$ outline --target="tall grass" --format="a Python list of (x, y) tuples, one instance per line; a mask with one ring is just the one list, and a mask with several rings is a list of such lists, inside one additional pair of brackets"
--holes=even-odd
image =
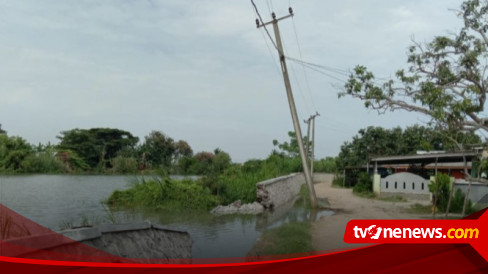
[(243, 165), (235, 164), (228, 167), (221, 173), (211, 173), (201, 179), (196, 181), (188, 180), (178, 181), (169, 179), (165, 174), (149, 179), (143, 178), (135, 179), (131, 188), (123, 191), (117, 190), (113, 192), (106, 202), (110, 206), (131, 208), (136, 207), (146, 207), (156, 209), (200, 209), (205, 210), (220, 204), (228, 204), (240, 199), (244, 203), (249, 203), (256, 200), (256, 184), (261, 181), (295, 172), (300, 172), (302, 167), (299, 158), (290, 158), (275, 154), (273, 154), (265, 160), (252, 160), (245, 163)]
[(219, 204), (221, 200), (216, 196), (212, 195), (208, 188), (203, 187), (201, 183), (190, 180), (184, 180), (180, 181), (172, 180), (166, 177), (156, 177), (149, 179), (141, 178), (134, 181), (132, 187), (123, 191), (117, 190), (113, 192), (106, 202), (110, 206), (133, 208), (136, 207), (148, 207), (158, 209), (208, 209)]
[(252, 160), (245, 163), (241, 166), (235, 165), (225, 170), (224, 173), (217, 178), (213, 178), (218, 181), (217, 185), (219, 186), (218, 192), (213, 192), (213, 194), (218, 195), (225, 204), (240, 200), (245, 203), (253, 202), (256, 198), (256, 184), (261, 181), (296, 172), (300, 172), (302, 167), (299, 158), (289, 158), (274, 154), (265, 160)]

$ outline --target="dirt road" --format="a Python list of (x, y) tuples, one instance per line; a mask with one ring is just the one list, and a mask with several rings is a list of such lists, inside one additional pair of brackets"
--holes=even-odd
[(319, 251), (350, 247), (360, 247), (356, 245), (347, 244), (343, 242), (343, 238), (347, 222), (353, 219), (421, 219), (428, 218), (428, 216), (411, 214), (405, 210), (415, 203), (419, 203), (428, 204), (428, 202), (422, 201), (394, 202), (363, 198), (357, 196), (352, 193), (352, 189), (338, 188), (332, 187), (332, 183), (333, 175), (329, 175), (324, 178), (322, 182), (315, 184), (316, 194), (318, 198), (326, 198), (330, 204), (330, 206), (336, 213), (331, 216), (324, 217), (312, 224), (312, 240), (315, 250)]

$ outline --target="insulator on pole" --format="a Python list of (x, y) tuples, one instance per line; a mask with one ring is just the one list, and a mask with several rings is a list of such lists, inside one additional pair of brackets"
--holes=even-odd
[(260, 26), (260, 22), (259, 19), (256, 19), (255, 22), (256, 22), (256, 26), (259, 27)]
[(290, 8), (288, 9), (290, 14), (293, 14), (293, 10), (292, 7), (288, 7)]

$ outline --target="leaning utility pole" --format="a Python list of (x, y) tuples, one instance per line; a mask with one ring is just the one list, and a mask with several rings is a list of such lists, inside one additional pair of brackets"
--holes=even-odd
[(273, 11), (272, 16), (273, 20), (267, 23), (261, 22), (257, 19), (256, 21), (257, 27), (264, 27), (269, 24), (273, 24), (274, 31), (276, 39), (276, 44), (278, 52), (286, 90), (291, 114), (293, 122), (297, 140), (304, 173), (305, 179), (309, 192), (311, 204), (312, 208), (317, 208), (317, 203), (316, 196), (313, 184), (307, 162), (307, 157), (305, 153), (300, 125), (292, 92), (286, 64), (285, 57), (282, 44), (278, 26), (278, 21), (288, 18), (293, 16), (293, 12), (291, 8), (289, 8), (289, 15), (277, 19), (275, 14)]
[(312, 116), (311, 115), (312, 123), (312, 147), (310, 163), (310, 171), (312, 179), (313, 181), (314, 163), (314, 157), (315, 139), (315, 118), (320, 115), (317, 111), (316, 114)]
[(312, 117), (311, 115), (307, 120), (303, 120), (305, 121), (303, 122), (307, 124), (307, 128), (306, 145), (306, 149), (305, 153), (307, 157), (307, 159), (309, 159), (309, 155), (308, 155), (310, 151), (310, 124)]

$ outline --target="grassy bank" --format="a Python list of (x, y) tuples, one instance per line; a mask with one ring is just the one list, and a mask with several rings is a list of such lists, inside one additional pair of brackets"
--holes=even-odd
[(150, 179), (143, 178), (141, 179), (135, 179), (131, 188), (122, 191), (118, 190), (114, 191), (107, 200), (106, 203), (111, 206), (131, 208), (138, 207), (148, 207), (156, 209), (202, 209), (207, 210), (212, 207), (218, 205), (221, 201), (218, 196), (212, 195), (209, 189), (204, 187), (199, 181), (185, 180), (179, 181), (170, 179), (166, 177), (154, 177)]
[(249, 203), (256, 200), (256, 184), (261, 181), (296, 172), (301, 171), (301, 163), (299, 158), (291, 158), (273, 154), (264, 160), (250, 160), (243, 164), (232, 164), (221, 172), (209, 174), (196, 181), (187, 180), (179, 181), (169, 179), (166, 175), (156, 176), (150, 179), (144, 178), (135, 180), (131, 188), (123, 191), (116, 191), (110, 196), (106, 202), (111, 206), (131, 208), (136, 207), (143, 207), (161, 209), (198, 209), (207, 210), (219, 204), (229, 204), (239, 199), (244, 203)]
[(214, 180), (217, 184), (219, 189), (211, 188), (214, 194), (221, 197), (224, 203), (231, 203), (237, 200), (240, 200), (245, 203), (253, 202), (256, 198), (256, 183), (273, 178), (301, 171), (301, 163), (299, 158), (290, 158), (277, 155), (272, 155), (264, 160), (251, 160), (241, 165), (235, 165), (225, 170), (222, 174), (217, 177), (207, 179)]

